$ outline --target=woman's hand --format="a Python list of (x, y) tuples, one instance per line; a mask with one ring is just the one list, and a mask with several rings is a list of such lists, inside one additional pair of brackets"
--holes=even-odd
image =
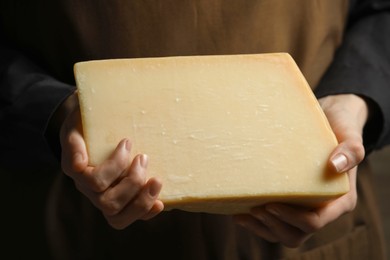
[(313, 210), (285, 204), (275, 203), (253, 208), (251, 214), (239, 215), (234, 217), (238, 224), (243, 226), (260, 237), (271, 242), (278, 242), (289, 247), (298, 247), (313, 234), (342, 215), (351, 211), (355, 208), (357, 201), (356, 180), (357, 166), (364, 158), (365, 153), (363, 145), (362, 134), (363, 128), (368, 117), (368, 108), (366, 103), (362, 98), (355, 95), (340, 95), (330, 96), (320, 99), (319, 101), (339, 142), (339, 144), (332, 153), (329, 158), (329, 163), (333, 166), (334, 170), (341, 174), (345, 172), (349, 175), (350, 187), (350, 191), (346, 194), (334, 200), (320, 208)]
[[(62, 149), (61, 163), (64, 173), (74, 180), (77, 189), (87, 197), (103, 214), (111, 226), (117, 229), (123, 229), (135, 221), (140, 219), (145, 220), (152, 218), (163, 210), (163, 203), (157, 199), (162, 186), (161, 182), (154, 178), (146, 179), (146, 172), (148, 160), (147, 155), (137, 155), (131, 162), (130, 158), (131, 144), (129, 140), (125, 139), (121, 141), (108, 159), (98, 166), (94, 167), (88, 165), (88, 156), (85, 143), (83, 138), (81, 124), (81, 119), (78, 105), (73, 105), (62, 125), (60, 133), (60, 138)], [(71, 99), (78, 98), (74, 94)], [(78, 104), (78, 102), (67, 102), (73, 104)]]

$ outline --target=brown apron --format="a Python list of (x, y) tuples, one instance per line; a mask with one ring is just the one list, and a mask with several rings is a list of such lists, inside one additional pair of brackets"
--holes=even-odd
[[(331, 62), (336, 49), (342, 40), (348, 7), (348, 0), (299, 0), (293, 1), (271, 0), (250, 0), (246, 1), (210, 0), (120, 1), (68, 0), (64, 1), (50, 1), (44, 4), (39, 1), (27, 1), (28, 7), (10, 3), (8, 9), (4, 10), (7, 32), (22, 48), (34, 54), (38, 61), (59, 79), (69, 83), (73, 82), (72, 66), (76, 61), (93, 59), (135, 57), (278, 52), (289, 52), (297, 62), (311, 86), (315, 87)], [(228, 216), (189, 213), (177, 211), (165, 212), (148, 222), (140, 221), (121, 231), (111, 229), (97, 210), (81, 195), (76, 191), (72, 182), (61, 173), (52, 188), (47, 212), (48, 239), (56, 259), (114, 259), (126, 257), (132, 259), (269, 259), (384, 259), (384, 246), (367, 164), (362, 164), (358, 176), (359, 201), (355, 211), (345, 215), (316, 234), (298, 249), (290, 249), (263, 241), (234, 224)]]

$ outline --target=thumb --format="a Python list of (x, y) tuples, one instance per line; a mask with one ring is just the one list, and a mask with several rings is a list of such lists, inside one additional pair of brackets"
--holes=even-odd
[(351, 137), (351, 138), (345, 140), (340, 143), (332, 153), (330, 156), (330, 162), (333, 167), (336, 171), (340, 173), (348, 171), (356, 166), (364, 159), (365, 155), (365, 150), (361, 138), (355, 137), (356, 138)]
[(65, 121), (60, 133), (60, 137), (62, 149), (62, 166), (65, 173), (70, 174), (77, 172), (80, 172), (87, 167), (88, 161), (88, 157), (84, 140), (82, 133), (81, 120), (80, 113), (79, 109), (74, 109)]
[(321, 106), (327, 117), (339, 144), (333, 151), (330, 156), (329, 163), (337, 172), (346, 172), (358, 165), (365, 158), (365, 150), (363, 144), (362, 132), (368, 116), (368, 107), (366, 101), (361, 97), (351, 94), (329, 96), (319, 99)]

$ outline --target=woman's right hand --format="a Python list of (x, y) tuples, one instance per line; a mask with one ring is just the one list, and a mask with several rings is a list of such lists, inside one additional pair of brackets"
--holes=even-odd
[[(64, 104), (68, 103), (75, 104), (63, 122), (60, 131), (60, 139), (62, 150), (61, 160), (62, 168), (65, 174), (74, 180), (77, 189), (87, 197), (103, 214), (110, 225), (116, 229), (123, 229), (137, 220), (146, 220), (155, 216), (163, 210), (164, 206), (162, 202), (157, 199), (162, 186), (161, 182), (155, 178), (146, 179), (146, 172), (149, 158), (145, 155), (137, 155), (131, 162), (130, 158), (131, 144), (127, 138), (121, 141), (108, 159), (98, 166), (94, 167), (88, 165), (88, 156), (84, 139), (82, 133), (80, 110), (79, 111), (78, 102), (64, 102)], [(69, 98), (73, 99), (77, 97), (76, 93)]]

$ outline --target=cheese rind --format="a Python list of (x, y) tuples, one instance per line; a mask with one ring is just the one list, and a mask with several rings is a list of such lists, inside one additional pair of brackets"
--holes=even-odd
[(157, 176), (163, 181), (163, 187), (159, 197), (165, 204), (167, 210), (174, 208), (197, 212), (232, 214), (249, 212), (251, 207), (265, 203), (277, 201), (309, 206), (315, 206), (346, 193), (349, 189), (347, 174), (333, 174), (328, 168), (328, 157), (338, 143), (328, 122), (308, 84), (291, 56), (284, 53), (267, 54), (203, 56), (153, 58), (119, 59), (81, 62), (76, 64), (74, 69), (78, 92), (85, 139), (91, 165), (98, 165), (110, 155), (120, 140), (128, 137), (132, 142), (132, 156), (142, 152), (149, 155), (148, 177)]

